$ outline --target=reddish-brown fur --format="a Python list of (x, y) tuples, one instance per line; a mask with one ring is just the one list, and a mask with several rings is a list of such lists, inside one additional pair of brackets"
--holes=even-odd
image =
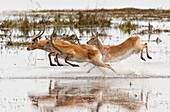
[[(42, 36), (45, 30), (45, 26), (44, 25), (44, 29), (41, 33), (41, 30), (37, 35), (33, 36), (31, 41), (27, 48), (28, 51), (38, 49), (40, 49), (50, 52), (48, 56), (50, 61), (50, 65), (52, 66), (56, 66), (57, 65), (53, 64), (51, 60), (51, 56), (55, 56), (56, 57), (55, 60), (57, 62), (58, 66), (62, 66), (63, 65), (59, 64), (58, 59), (56, 54), (50, 51), (50, 49), (43, 49), (42, 46), (43, 45), (49, 40), (46, 36), (46, 39), (48, 40), (38, 40), (38, 38), (41, 38), (41, 34)], [(66, 43), (62, 41), (61, 41), (57, 43), (64, 44)]]
[(66, 62), (71, 59), (75, 61), (82, 62), (90, 62), (95, 65), (98, 66), (106, 67), (114, 71), (111, 67), (110, 65), (103, 63), (103, 61), (101, 59), (101, 54), (98, 50), (90, 49), (85, 49), (78, 45), (71, 44), (69, 45), (64, 45), (58, 44), (58, 43), (54, 41), (55, 42), (51, 43), (52, 41), (53, 40), (49, 41), (44, 45), (44, 48), (50, 48), (54, 50), (52, 51), (56, 51), (62, 53), (60, 54), (65, 54), (67, 55), (66, 60)]
[[(82, 106), (92, 103), (91, 107), (94, 103), (97, 103), (95, 110), (98, 112), (103, 104), (108, 104), (119, 105), (127, 109), (129, 109), (129, 111), (136, 111), (134, 112), (140, 111), (140, 109), (143, 105), (142, 101), (141, 101), (138, 99), (131, 97), (129, 97), (129, 95), (123, 92), (116, 89), (113, 89), (113, 90), (107, 87), (102, 87), (104, 86), (99, 84), (101, 83), (89, 83), (89, 82), (84, 86), (76, 86), (80, 84), (77, 84), (74, 88), (74, 85), (71, 85), (69, 82), (69, 86), (62, 86), (64, 85), (63, 83), (61, 88), (58, 84), (57, 86), (55, 85), (53, 89), (50, 87), (49, 92), (49, 94), (42, 94), (42, 96), (37, 95), (29, 95), (30, 100), (35, 104), (37, 104), (38, 107), (40, 102), (41, 105), (41, 102), (53, 101), (55, 103), (55, 107), (76, 106)], [(90, 86), (90, 89), (88, 85), (93, 85), (93, 87)], [(50, 80), (50, 86), (52, 82)], [(88, 105), (88, 109), (90, 106)], [(62, 88), (65, 87), (67, 88)]]
[(147, 54), (147, 56), (150, 60), (151, 58), (148, 54), (148, 50), (147, 43), (146, 43), (143, 45), (142, 46), (140, 37), (137, 36), (128, 38), (127, 40), (120, 44), (115, 46), (106, 47), (102, 45), (103, 44), (99, 41), (98, 37), (97, 37), (93, 34), (92, 33), (93, 37), (87, 42), (87, 44), (92, 45), (97, 45), (95, 46), (99, 49), (103, 56), (103, 61), (105, 62), (109, 62), (114, 60), (124, 55), (128, 54), (127, 56), (123, 56), (125, 57), (121, 59), (123, 59), (127, 57), (134, 52), (139, 53), (141, 50), (141, 59), (146, 60), (143, 57), (143, 48), (146, 48)]

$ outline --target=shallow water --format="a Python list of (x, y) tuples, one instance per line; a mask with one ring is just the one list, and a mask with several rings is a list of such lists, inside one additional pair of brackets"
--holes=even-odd
[[(26, 47), (6, 47), (2, 45), (2, 48), (0, 54), (0, 74), (1, 78), (0, 85), (0, 104), (1, 102), (0, 109), (4, 112), (6, 111), (11, 112), (17, 111), (20, 112), (28, 111), (33, 112), (46, 112), (50, 111), (59, 112), (73, 111), (71, 112), (79, 111), (84, 112), (95, 111), (99, 108), (99, 111), (106, 111), (110, 112), (115, 111), (127, 112), (136, 111), (146, 112), (161, 111), (167, 112), (170, 111), (169, 106), (170, 106), (169, 91), (169, 78), (170, 70), (169, 72), (170, 63), (169, 46), (167, 41), (164, 40), (168, 39), (168, 35), (163, 38), (163, 35), (162, 38), (163, 42), (158, 44), (154, 42), (148, 42), (150, 55), (154, 58), (150, 61), (148, 58), (146, 62), (140, 60), (139, 55), (133, 55), (123, 61), (111, 64), (118, 74), (116, 74), (109, 70), (105, 68), (98, 68), (94, 69), (91, 73), (86, 73), (88, 69), (93, 66), (90, 64), (83, 66), (87, 63), (81, 63), (79, 68), (70, 67), (69, 65), (65, 64), (61, 58), (60, 62), (66, 66), (60, 67), (50, 67), (49, 64), (46, 52), (41, 50), (29, 51), (26, 50)], [(60, 100), (57, 100), (57, 88), (59, 88), (64, 91)], [(94, 89), (101, 90), (99, 93), (88, 93)], [(93, 96), (100, 93), (103, 96), (99, 100), (95, 100), (99, 98)], [(51, 79), (52, 81), (52, 89), (50, 93), (49, 89), (49, 84)], [(57, 101), (61, 100), (61, 106), (57, 106)], [(91, 94), (94, 100), (88, 100)], [(99, 101), (103, 104), (98, 108)], [(69, 96), (71, 101), (65, 99)], [(37, 99), (32, 101), (32, 98)], [(77, 98), (78, 95), (81, 98)], [(69, 93), (66, 91), (70, 90)], [(56, 81), (57, 86), (55, 84)]]
[[(110, 112), (115, 111), (127, 112), (136, 111), (146, 112), (161, 111), (168, 112), (169, 110), (170, 102), (168, 90), (170, 89), (168, 85), (169, 85), (169, 79), (109, 79), (89, 80), (79, 79), (75, 80), (67, 79), (52, 79), (52, 83), (51, 90), (49, 90), (50, 79), (5, 79), (0, 81), (0, 96), (1, 94), (0, 103), (1, 104), (0, 108), (2, 112), (8, 111), (9, 112), (16, 112), (14, 111), (22, 112), (26, 111), (39, 112), (46, 112), (50, 111), (59, 112), (73, 111), (71, 112), (79, 111), (83, 112), (92, 111), (92, 110), (96, 111), (98, 102), (100, 102), (103, 104), (99, 107), (99, 111), (106, 111)], [(56, 92), (61, 92), (59, 97), (59, 93)], [(59, 104), (56, 102), (60, 102)]]
[[(103, 44), (108, 46), (119, 44), (124, 41), (129, 37), (134, 35), (138, 35), (142, 38), (142, 43), (148, 42), (149, 52), (153, 59), (147, 59), (145, 54), (146, 61), (141, 61), (139, 54), (135, 54), (120, 62), (110, 63), (115, 70), (116, 74), (106, 68), (97, 67), (89, 73), (86, 72), (93, 66), (91, 64), (81, 63), (76, 63), (81, 66), (78, 68), (68, 66), (70, 65), (65, 64), (63, 59), (59, 59), (60, 63), (66, 65), (62, 67), (53, 67), (49, 66), (48, 53), (44, 51), (40, 50), (28, 51), (26, 50), (27, 46), (14, 47), (5, 45), (5, 43), (9, 37), (14, 41), (29, 40), (32, 38), (19, 38), (15, 35), (20, 35), (21, 32), (17, 30), (13, 31), (11, 36), (1, 36), (0, 41), (0, 78), (1, 76), (0, 85), (0, 110), (3, 112), (24, 112), (28, 111), (33, 112), (47, 112), (52, 111), (57, 112), (65, 111), (80, 112), (98, 111), (106, 111), (110, 112), (114, 111), (127, 112), (135, 111), (148, 112), (162, 111), (166, 112), (170, 111), (169, 87), (170, 69), (170, 33), (166, 32), (153, 34), (143, 34), (145, 35), (138, 34), (140, 30), (147, 29), (144, 25), (148, 25), (148, 21), (131, 21), (142, 26), (138, 31), (132, 32), (130, 34), (124, 33), (120, 29), (108, 28), (104, 28), (104, 32), (108, 33), (108, 37), (100, 37)], [(159, 22), (154, 20), (149, 22), (153, 27), (153, 29), (165, 29), (170, 30), (169, 23), (170, 22), (164, 21)], [(90, 38), (91, 34), (85, 32), (81, 35), (77, 29), (74, 29), (78, 36), (81, 36), (80, 44), (85, 44)], [(50, 35), (53, 29), (48, 28), (44, 35)], [(125, 22), (119, 19), (113, 19), (113, 23)], [(49, 88), (50, 80), (52, 80), (52, 86), (50, 91)], [(162, 42), (155, 42), (158, 37)], [(96, 28), (97, 31), (102, 32), (102, 29)], [(32, 30), (29, 34), (30, 36), (34, 34)], [(0, 30), (0, 34), (4, 34), (4, 32)], [(60, 95), (57, 91), (61, 91)]]

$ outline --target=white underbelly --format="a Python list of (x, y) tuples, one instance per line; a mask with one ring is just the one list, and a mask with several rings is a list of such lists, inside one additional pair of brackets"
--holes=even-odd
[[(82, 62), (88, 62), (90, 60), (81, 59), (73, 57), (69, 59), (69, 61)], [(58, 55), (58, 58), (66, 59), (67, 55), (68, 54), (61, 54), (63, 55)]]
[(73, 61), (81, 63), (82, 62), (88, 62), (90, 60), (80, 59), (74, 58), (70, 58), (70, 61)]
[(127, 58), (131, 55), (135, 53), (135, 50), (132, 50), (130, 51), (125, 54), (112, 59), (110, 62), (118, 62)]
[(67, 54), (61, 54), (63, 55), (59, 54), (58, 57), (59, 58), (65, 59), (67, 56)]

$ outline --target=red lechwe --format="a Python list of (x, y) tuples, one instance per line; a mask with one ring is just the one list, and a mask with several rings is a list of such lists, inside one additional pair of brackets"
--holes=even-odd
[[(68, 63), (69, 63), (68, 61), (70, 60), (80, 62), (89, 62), (97, 66), (106, 67), (112, 70), (113, 72), (114, 70), (109, 64), (105, 64), (101, 59), (101, 54), (98, 50), (90, 49), (85, 49), (81, 47), (78, 45), (73, 44), (69, 45), (63, 45), (59, 44), (56, 42), (52, 40), (52, 36), (51, 39), (51, 40), (45, 43), (43, 47), (44, 48), (50, 48), (54, 50), (52, 51), (56, 51), (63, 55), (66, 55), (65, 61)], [(73, 64), (72, 64), (74, 66), (78, 66)]]
[(120, 44), (115, 46), (106, 47), (102, 45), (102, 44), (98, 38), (98, 33), (96, 37), (92, 32), (93, 37), (86, 43), (90, 45), (95, 45), (99, 50), (102, 54), (103, 58), (102, 57), (103, 62), (113, 62), (122, 60), (128, 57), (132, 54), (134, 53), (138, 53), (141, 52), (141, 59), (145, 61), (145, 59), (143, 57), (143, 49), (146, 48), (147, 57), (150, 59), (153, 59), (149, 56), (148, 51), (148, 47), (146, 42), (144, 45), (141, 43), (141, 38), (137, 36), (131, 37), (127, 39), (127, 40)]

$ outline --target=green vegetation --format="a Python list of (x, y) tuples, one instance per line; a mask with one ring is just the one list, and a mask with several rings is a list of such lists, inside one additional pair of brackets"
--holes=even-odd
[(138, 25), (133, 24), (129, 21), (128, 21), (124, 23), (119, 25), (119, 28), (125, 33), (131, 34), (131, 31), (135, 31), (138, 27)]
[[(149, 19), (158, 20), (164, 18), (170, 18), (170, 10), (158, 9), (145, 9), (129, 8), (124, 8), (122, 9), (96, 9), (80, 10), (73, 10), (75, 9), (69, 10), (34, 10), (30, 12), (33, 13), (76, 13), (80, 12), (85, 13), (95, 13), (100, 14), (104, 13), (108, 16), (110, 17), (126, 19), (128, 18), (130, 20), (151, 20)], [(170, 19), (167, 20), (170, 21)]]
[(24, 17), (26, 18), (22, 18), (17, 20), (3, 20), (0, 26), (2, 28), (12, 28), (25, 29), (31, 29), (32, 27), (32, 26), (28, 20), (27, 16)]
[(47, 15), (39, 14), (39, 16), (36, 15), (38, 14), (25, 15), (25, 17), (22, 17), (20, 14), (20, 19), (14, 20), (6, 19), (8, 20), (3, 20), (1, 25), (0, 26), (2, 28), (15, 28), (25, 30), (29, 30), (33, 28), (36, 28), (41, 24), (48, 26), (55, 25), (59, 25), (74, 26), (76, 28), (83, 26), (91, 26), (91, 27), (95, 26), (106, 27), (110, 27), (111, 23), (111, 18), (105, 18), (105, 14), (100, 14), (100, 15), (96, 13), (92, 14), (93, 13), (85, 13), (79, 12), (75, 14), (69, 14), (57, 13), (53, 15)]
[[(63, 40), (69, 41), (72, 43), (79, 43), (79, 38), (80, 40), (83, 36), (84, 38), (84, 33), (88, 34), (92, 31), (94, 32), (98, 32), (102, 34), (105, 34), (105, 29), (110, 30), (111, 28), (115, 28), (119, 29), (125, 33), (131, 34), (134, 30), (136, 34), (146, 34), (166, 32), (170, 32), (169, 30), (153, 29), (148, 25), (144, 26), (139, 26), (135, 24), (132, 23), (135, 21), (147, 21), (149, 22), (157, 20), (166, 21), (170, 21), (170, 10), (152, 9), (141, 9), (129, 8), (125, 8), (123, 9), (105, 9), (83, 10), (44, 10), (20, 12), (14, 12), (5, 19), (4, 20), (0, 20), (0, 29), (1, 31), (0, 38), (6, 39), (7, 38), (11, 41), (7, 42), (7, 45), (17, 45), (15, 46), (27, 44), (29, 43), (25, 42), (11, 42), (17, 38), (25, 38), (26, 42), (28, 37), (29, 38), (36, 34), (38, 29), (39, 29), (41, 24), (46, 26), (46, 32), (50, 32), (48, 31), (53, 27), (57, 27), (57, 33), (54, 37), (58, 35), (65, 35), (60, 39)], [(122, 23), (118, 24), (116, 24), (112, 23), (114, 19), (122, 21)], [(136, 30), (142, 27), (146, 27), (145, 28), (141, 30)], [(74, 30), (79, 34), (78, 38), (75, 33)], [(22, 33), (17, 34), (13, 34), (18, 31)], [(139, 31), (141, 32), (136, 32)], [(72, 32), (71, 34), (69, 33)]]
[(24, 46), (29, 44), (29, 42), (25, 41), (27, 42), (17, 42), (7, 41), (6, 44), (8, 46)]

